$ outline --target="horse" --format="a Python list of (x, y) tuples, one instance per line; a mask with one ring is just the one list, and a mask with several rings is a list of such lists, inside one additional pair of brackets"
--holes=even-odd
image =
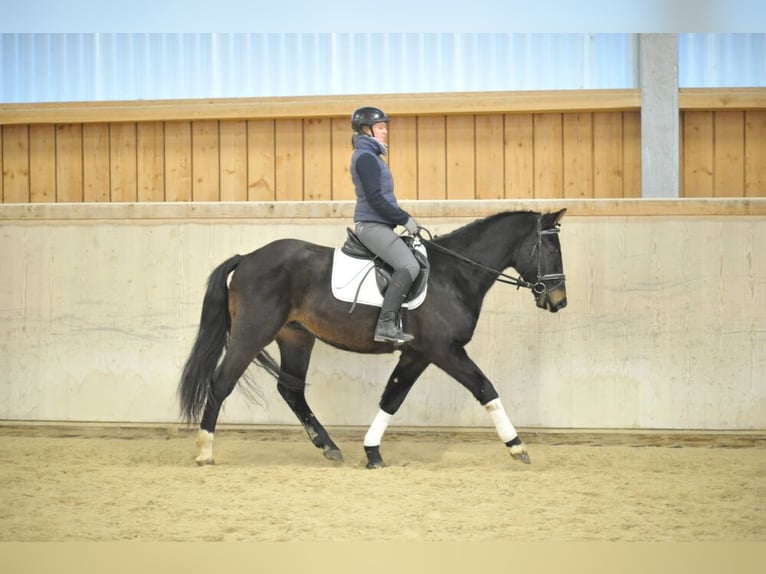
[[(379, 308), (362, 304), (349, 314), (349, 303), (333, 298), (330, 288), (334, 248), (292, 238), (277, 239), (245, 255), (235, 255), (218, 265), (208, 278), (197, 335), (177, 386), (182, 419), (190, 423), (200, 422), (196, 440), (198, 465), (214, 464), (213, 441), (220, 409), (252, 362), (263, 367), (277, 379), (277, 390), (301, 423), (312, 443), (331, 461), (343, 462), (343, 454), (310, 408), (305, 396), (306, 376), (316, 339), (344, 351), (366, 354), (401, 353), (379, 400), (379, 409), (363, 439), (368, 468), (386, 467), (379, 447), (389, 423), (426, 367), (434, 364), (466, 388), (486, 411), (513, 459), (529, 465), (529, 453), (505, 411), (495, 387), (468, 355), (464, 347), (472, 338), (486, 293), (496, 281), (529, 289), (538, 308), (555, 313), (567, 305), (559, 231), (564, 209), (557, 212), (509, 211), (493, 214), (440, 236), (431, 236), (427, 229), (417, 233), (426, 248), (430, 268), (425, 301), (415, 309), (406, 311), (407, 329), (415, 339), (400, 346), (372, 341)], [(280, 354), (279, 365), (264, 348), (275, 340)], [(503, 272), (510, 267), (519, 272), (516, 278)]]

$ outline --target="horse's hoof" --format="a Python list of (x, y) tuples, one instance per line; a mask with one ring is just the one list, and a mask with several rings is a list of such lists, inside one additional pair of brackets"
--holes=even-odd
[(364, 446), (364, 449), (367, 456), (368, 461), (366, 467), (369, 469), (374, 469), (387, 467), (385, 463), (384, 463), (380, 453), (380, 449), (379, 444), (375, 446)]
[(335, 462), (340, 463), (344, 463), (344, 458), (341, 451), (338, 449), (329, 449), (323, 451), (324, 457), (329, 460)]
[(520, 460), (522, 463), (527, 464), (531, 464), (531, 461), (529, 456), (527, 452), (522, 452), (521, 454), (516, 457), (513, 458), (516, 460)]
[(525, 464), (531, 464), (530, 458), (523, 444), (520, 444), (509, 447), (509, 452), (511, 457), (515, 460), (520, 461)]
[(214, 465), (214, 459), (211, 457), (207, 457), (199, 456), (195, 458), (195, 463), (199, 466)]

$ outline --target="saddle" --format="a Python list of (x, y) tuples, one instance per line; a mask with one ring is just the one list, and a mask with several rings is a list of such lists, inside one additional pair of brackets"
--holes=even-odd
[[(335, 250), (332, 275), (332, 292), (337, 299), (349, 302), (380, 306), (393, 274), (393, 268), (378, 257), (363, 244), (353, 230), (347, 228), (347, 238), (343, 246)], [(430, 267), (425, 248), (417, 239), (409, 236), (401, 236), (411, 250), (420, 266), (420, 272), (412, 286), (403, 306), (404, 308), (413, 309), (421, 304), (425, 298)]]

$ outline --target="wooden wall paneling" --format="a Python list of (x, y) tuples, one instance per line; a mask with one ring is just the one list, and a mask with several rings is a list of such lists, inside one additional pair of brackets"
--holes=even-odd
[(507, 114), (505, 118), (504, 140), (505, 160), (505, 198), (530, 199), (534, 197), (534, 122), (532, 114)]
[(54, 124), (34, 124), (29, 126), (30, 172), (30, 202), (39, 202), (48, 203), (56, 201), (56, 130)]
[(716, 197), (744, 197), (744, 166), (745, 162), (744, 147), (744, 111), (739, 110), (735, 111), (714, 111), (714, 159), (713, 192)]
[(594, 150), (594, 198), (622, 198), (624, 177), (623, 168), (623, 141), (622, 114), (618, 112), (595, 112), (593, 116)]
[(308, 118), (303, 121), (304, 137), (304, 180), (303, 184), (304, 192), (304, 199), (311, 201), (328, 201), (332, 199), (332, 167), (331, 162), (332, 154), (331, 144), (332, 140), (331, 127), (331, 120), (326, 118)]
[(171, 202), (186, 201), (192, 201), (192, 162), (191, 139), (191, 121), (165, 122), (165, 201)]
[(678, 149), (679, 156), (678, 174), (679, 180), (679, 197), (685, 197), (685, 181), (684, 166), (686, 162), (685, 158), (686, 154), (685, 149), (685, 143), (684, 124), (685, 112), (679, 112), (679, 151)]
[(594, 137), (593, 132), (593, 113), (567, 113), (563, 115), (563, 155), (564, 185), (563, 190), (565, 198), (592, 198), (594, 185), (593, 174), (594, 167), (593, 158)]
[(220, 143), (220, 201), (246, 201), (248, 197), (248, 151), (247, 122), (243, 120), (222, 120), (219, 125)]
[(300, 201), (305, 199), (303, 185), (303, 166), (304, 162), (303, 147), (303, 121), (299, 119), (281, 119), (276, 121), (275, 130), (275, 162), (276, 170), (275, 184), (276, 200), (281, 201)]
[(219, 122), (215, 120), (192, 121), (192, 201), (220, 201), (220, 155)]
[(162, 122), (141, 122), (136, 125), (136, 158), (137, 188), (137, 202), (163, 202), (165, 197), (164, 150), (164, 126)]
[(109, 129), (110, 192), (112, 202), (136, 202), (138, 197), (137, 190), (137, 147), (136, 124), (129, 122), (110, 123)]
[(766, 197), (766, 110), (747, 110), (745, 116), (745, 197)]
[(6, 200), (4, 198), (3, 183), (4, 178), (3, 157), (3, 132), (4, 126), (0, 124), (0, 203), (2, 203)]
[(544, 113), (542, 114), (534, 114), (534, 195), (535, 199), (558, 198), (563, 197), (563, 182), (562, 113)]
[(501, 199), (505, 197), (504, 125), (504, 117), (500, 115), (478, 115), (475, 119), (475, 127), (476, 188), (475, 199)]
[(83, 165), (84, 161), (83, 150), (83, 139), (82, 124), (57, 124), (56, 130), (56, 202), (83, 202), (84, 196)]
[(388, 156), (389, 166), (392, 171), (395, 184), (395, 192), (398, 199), (414, 200), (418, 199), (418, 172), (419, 168), (418, 161), (418, 118), (414, 116), (398, 116), (389, 123), (389, 142)]
[(478, 176), (476, 164), (476, 152), (474, 144), (476, 135), (474, 115), (467, 116), (447, 116), (446, 121), (446, 193), (447, 199), (474, 199), (481, 191), (477, 188)]
[(355, 199), (355, 193), (349, 170), (351, 154), (353, 150), (351, 142), (352, 133), (350, 127), (350, 123), (347, 117), (331, 119), (331, 173), (332, 199), (336, 201)]
[(640, 198), (642, 194), (641, 185), (641, 121), (639, 112), (623, 112), (623, 197), (628, 198)]
[(418, 118), (418, 199), (431, 200), (446, 199), (446, 116), (424, 116)]
[(29, 202), (30, 198), (29, 167), (29, 129), (26, 124), (20, 125), (3, 125), (3, 137), (2, 141), (3, 151), (3, 200), (7, 203)]
[(248, 166), (247, 185), (249, 201), (272, 201), (276, 199), (276, 191), (275, 120), (252, 120), (247, 122), (247, 140), (248, 144), (247, 159)]
[(110, 144), (110, 126), (106, 123), (83, 124), (83, 201), (88, 202), (107, 202), (111, 201)]
[(684, 197), (713, 197), (713, 111), (685, 111), (683, 115), (683, 123), (684, 159), (682, 165), (682, 169), (684, 176), (684, 188), (681, 194)]

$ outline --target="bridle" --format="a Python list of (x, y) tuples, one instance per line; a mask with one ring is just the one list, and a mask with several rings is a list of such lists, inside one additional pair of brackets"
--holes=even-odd
[[(558, 224), (548, 229), (542, 229), (542, 216), (537, 217), (537, 241), (532, 250), (533, 255), (537, 252), (537, 273), (535, 282), (526, 281), (520, 276), (514, 277), (503, 272), (483, 265), (432, 241), (432, 234), (427, 228), (421, 227), (416, 236), (424, 243), (463, 262), (482, 270), (496, 275), (495, 281), (515, 286), (519, 289), (523, 287), (531, 290), (537, 298), (541, 297), (549, 290), (543, 281), (559, 280), (555, 288), (565, 281), (565, 273), (542, 273), (542, 239), (544, 235), (558, 234), (561, 230)], [(421, 231), (427, 232), (429, 238), (422, 237)]]

